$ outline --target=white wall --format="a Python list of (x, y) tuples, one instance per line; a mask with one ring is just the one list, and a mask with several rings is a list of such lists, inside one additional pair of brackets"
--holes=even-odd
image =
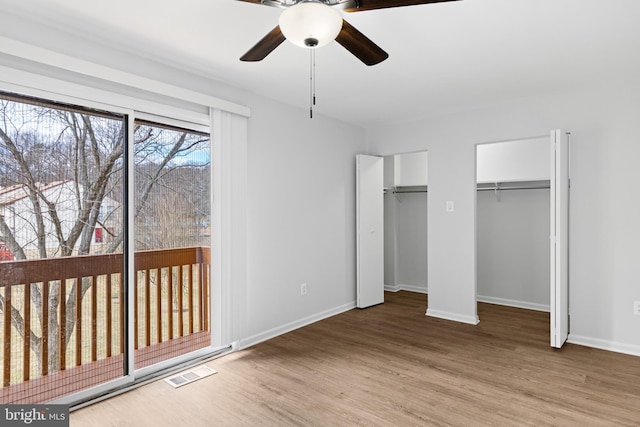
[(424, 151), (414, 153), (398, 154), (394, 156), (394, 161), (395, 165), (394, 172), (394, 185), (399, 186), (423, 186), (428, 184), (428, 152)]
[(428, 289), (427, 284), (427, 193), (416, 193), (394, 194), (390, 192), (385, 195), (384, 201), (385, 227), (385, 288), (390, 291), (405, 290), (426, 293)]
[(481, 144), (477, 146), (477, 182), (482, 183), (491, 183), (504, 182), (550, 180), (550, 159), (549, 137), (519, 141), (513, 141), (491, 144)]
[[(496, 141), (506, 141), (547, 134), (550, 129), (559, 128), (571, 131), (570, 284), (571, 341), (640, 354), (640, 316), (633, 316), (632, 301), (640, 299), (640, 264), (638, 260), (638, 243), (640, 239), (640, 222), (637, 218), (640, 207), (640, 198), (635, 196), (640, 178), (639, 158), (640, 110), (640, 86), (635, 82), (613, 81), (607, 84), (579, 91), (548, 94), (465, 112), (412, 122), (368, 128), (369, 152), (383, 155), (399, 151), (429, 150), (429, 206), (428, 210), (429, 310), (463, 320), (471, 320), (476, 315), (475, 306), (475, 144)], [(446, 200), (455, 201), (455, 212), (445, 212)]]
[(399, 194), (400, 200), (394, 199), (396, 210), (397, 253), (396, 260), (396, 282), (401, 288), (418, 292), (427, 292), (427, 193), (413, 193)]
[[(251, 102), (252, 114), (249, 125), (248, 168), (248, 197), (247, 322), (246, 337), (249, 342), (270, 335), (270, 331), (274, 332), (298, 325), (305, 320), (353, 306), (356, 298), (355, 287), (355, 154), (364, 152), (364, 131), (317, 115), (311, 121), (302, 111), (288, 108), (265, 99)], [(300, 283), (307, 283), (308, 295), (300, 296)]]

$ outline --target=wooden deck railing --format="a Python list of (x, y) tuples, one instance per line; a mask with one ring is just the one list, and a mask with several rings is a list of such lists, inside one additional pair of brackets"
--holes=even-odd
[(208, 345), (210, 341), (208, 317), (210, 252), (208, 248), (186, 248), (165, 250), (137, 252), (135, 256), (135, 268), (137, 276), (137, 285), (134, 290), (134, 328), (137, 332), (134, 337), (135, 359), (135, 369), (142, 368), (182, 353), (186, 353)]
[[(0, 403), (40, 403), (119, 377), (124, 374), (125, 322), (126, 297), (123, 276), (123, 254), (108, 254), (49, 259), (0, 262), (0, 325), (2, 380)], [(164, 250), (135, 252), (134, 259), (136, 273), (134, 289), (134, 362), (137, 369), (210, 345), (208, 297), (209, 299), (210, 255), (209, 248), (196, 247)]]

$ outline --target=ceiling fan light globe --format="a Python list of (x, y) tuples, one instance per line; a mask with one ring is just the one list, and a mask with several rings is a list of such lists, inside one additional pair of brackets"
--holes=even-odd
[[(279, 23), (280, 29), (286, 39), (301, 47), (320, 47), (329, 43), (335, 39), (342, 29), (343, 20), (341, 14), (335, 9), (322, 3), (310, 2), (303, 2), (287, 8), (282, 12), (279, 18)], [(314, 46), (309, 40), (313, 40), (317, 42)]]

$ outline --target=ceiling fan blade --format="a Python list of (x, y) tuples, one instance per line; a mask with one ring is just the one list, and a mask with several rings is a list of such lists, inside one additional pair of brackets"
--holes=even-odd
[(247, 61), (251, 62), (260, 61), (268, 55), (286, 39), (278, 26), (277, 26), (244, 54), (240, 59), (242, 61)]
[(343, 25), (341, 31), (335, 40), (364, 63), (369, 66), (377, 64), (387, 59), (389, 55), (377, 45), (345, 20), (343, 20)]
[(240, 1), (251, 3), (258, 4), (262, 4), (262, 0), (237, 0)]
[(347, 12), (355, 12), (379, 9), (399, 7), (444, 2), (455, 1), (459, 0), (357, 0), (358, 7), (348, 7), (344, 9)]

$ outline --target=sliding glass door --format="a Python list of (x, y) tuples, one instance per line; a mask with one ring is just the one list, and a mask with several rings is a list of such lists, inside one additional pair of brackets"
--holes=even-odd
[(0, 403), (35, 403), (44, 402), (122, 377), (125, 373), (125, 285), (123, 248), (124, 230), (124, 169), (123, 154), (126, 141), (126, 116), (118, 114), (0, 93), (0, 328), (2, 379)]
[(211, 347), (210, 319), (211, 173), (209, 128), (164, 119), (156, 121), (134, 120), (127, 115), (0, 92), (0, 361), (2, 380), (0, 403), (44, 403), (98, 387), (109, 388), (115, 382), (132, 382), (141, 368), (156, 369), (159, 363), (170, 364), (172, 359), (189, 357), (189, 353)]
[(136, 283), (134, 291), (134, 339), (135, 369), (143, 368), (211, 345), (209, 322), (211, 213), (210, 194), (211, 171), (209, 133), (201, 131), (147, 121), (136, 121), (134, 134), (135, 260)]

